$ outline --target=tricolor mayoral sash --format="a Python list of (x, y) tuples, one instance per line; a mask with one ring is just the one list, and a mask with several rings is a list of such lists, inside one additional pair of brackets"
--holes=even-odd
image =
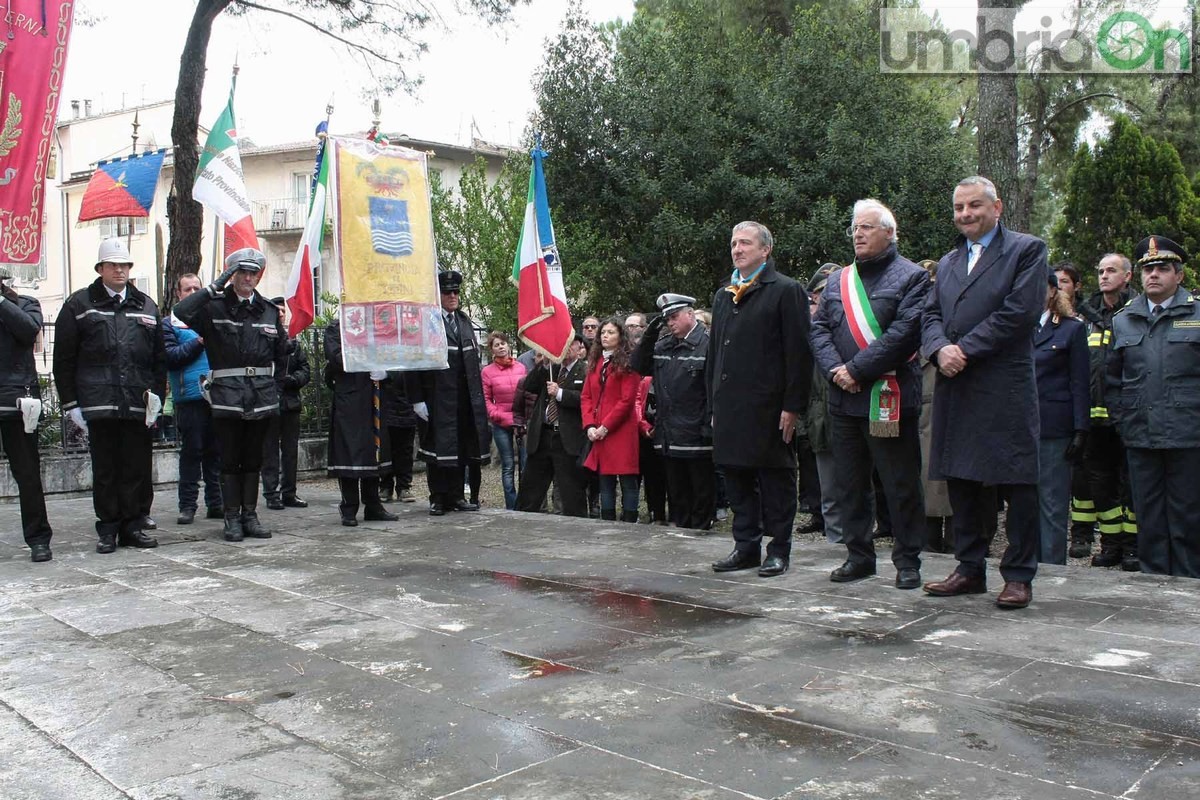
[[(851, 333), (860, 350), (865, 349), (883, 333), (871, 307), (866, 289), (858, 273), (857, 264), (853, 263), (841, 270), (840, 283), (841, 295)], [(900, 433), (900, 389), (895, 370), (890, 370), (875, 381), (870, 388), (869, 431), (873, 437), (898, 437)]]

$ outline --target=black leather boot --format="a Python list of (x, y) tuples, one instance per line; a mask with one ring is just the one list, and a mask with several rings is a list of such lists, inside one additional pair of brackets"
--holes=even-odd
[(375, 478), (364, 478), (361, 483), (361, 493), (364, 506), (364, 521), (396, 521), (400, 517), (389, 512), (383, 507), (379, 490), (379, 480)]
[(608, 521), (616, 521), (616, 509), (608, 509), (600, 508), (600, 519)]
[(1116, 566), (1122, 562), (1123, 547), (1121, 539), (1124, 534), (1100, 534), (1100, 552), (1093, 556), (1090, 564), (1095, 567), (1111, 567)]
[(224, 506), (224, 540), (232, 542), (241, 542), (244, 538), (244, 533), (241, 518), (242, 478), (241, 474), (221, 474), (222, 499)]
[(339, 477), (338, 481), (341, 497), (339, 508), (342, 526), (352, 527), (357, 525), (356, 517), (360, 503), (359, 480), (354, 478)]
[(1140, 572), (1141, 570), (1138, 554), (1137, 535), (1133, 533), (1126, 532), (1121, 534), (1122, 542), (1122, 553), (1121, 570), (1128, 572)]
[(621, 522), (634, 523), (638, 522), (639, 513), (637, 510), (629, 511), (622, 510), (621, 517)]
[(245, 537), (265, 539), (273, 537), (271, 532), (263, 528), (256, 513), (259, 495), (259, 486), (260, 474), (256, 472), (245, 473), (241, 476), (242, 482), (241, 526)]

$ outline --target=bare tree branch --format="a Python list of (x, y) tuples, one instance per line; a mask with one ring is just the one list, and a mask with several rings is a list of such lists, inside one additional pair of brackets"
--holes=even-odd
[(301, 23), (351, 48), (359, 51), (381, 61), (403, 69), (403, 62), (387, 56), (363, 44), (338, 35), (297, 14), (285, 10), (263, 5), (246, 0), (233, 0), (235, 4), (247, 8), (274, 13)]

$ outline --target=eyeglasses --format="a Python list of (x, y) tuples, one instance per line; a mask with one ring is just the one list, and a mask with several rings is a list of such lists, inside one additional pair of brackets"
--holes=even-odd
[(861, 231), (865, 234), (869, 234), (882, 226), (874, 224), (863, 223), (859, 224), (855, 224), (848, 227), (845, 232), (847, 237), (853, 237), (857, 231)]
[(640, 329), (645, 327), (644, 325), (637, 323), (627, 323), (625, 327), (627, 328), (636, 328)]
[(441, 290), (441, 294), (446, 295), (459, 295), (461, 290), (455, 289), (445, 289)]
[(596, 330), (599, 326), (595, 324), (585, 324), (581, 327), (585, 330)]

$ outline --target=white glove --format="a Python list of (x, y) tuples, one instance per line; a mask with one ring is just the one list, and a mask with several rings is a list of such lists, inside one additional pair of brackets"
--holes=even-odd
[(413, 405), (414, 413), (423, 421), (427, 422), (429, 418), (429, 413), (427, 404), (424, 402), (418, 402)]
[(375, 381), (382, 381), (386, 379), (387, 375), (386, 371), (380, 370), (372, 370), (369, 374), (371, 379)]
[(68, 419), (78, 428), (86, 432), (88, 429), (87, 423), (80, 408), (78, 407), (71, 409), (68, 413)]
[(147, 428), (153, 427), (161, 413), (163, 406), (162, 400), (155, 394), (148, 390), (145, 392), (144, 399), (146, 404), (145, 419), (145, 424)]

